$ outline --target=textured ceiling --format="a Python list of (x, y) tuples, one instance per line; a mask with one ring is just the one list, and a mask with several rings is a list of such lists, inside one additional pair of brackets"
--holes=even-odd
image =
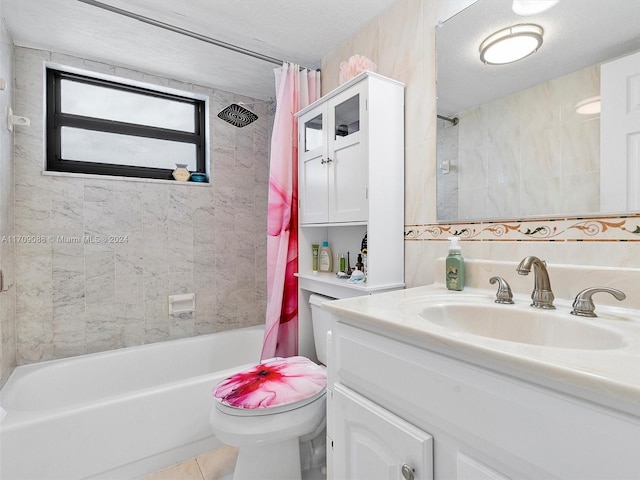
[[(74, 0), (0, 0), (3, 17), (16, 45), (49, 50), (133, 68), (179, 80), (188, 81), (262, 99), (274, 97), (274, 64), (241, 54)], [(180, 0), (100, 0), (105, 4), (266, 55), (312, 68), (318, 68), (323, 57), (397, 0)]]

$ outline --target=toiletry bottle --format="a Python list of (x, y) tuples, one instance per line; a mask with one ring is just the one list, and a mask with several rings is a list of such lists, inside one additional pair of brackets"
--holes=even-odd
[(345, 254), (340, 254), (339, 259), (339, 271), (345, 273), (346, 271), (346, 259), (344, 255)]
[(320, 249), (319, 254), (319, 272), (332, 272), (332, 253), (327, 241), (324, 241)]
[(319, 244), (312, 244), (312, 253), (313, 259), (312, 266), (313, 272), (318, 272), (319, 262)]
[(448, 238), (451, 243), (449, 249), (449, 253), (446, 259), (446, 287), (450, 290), (460, 291), (464, 289), (465, 275), (465, 271), (464, 260), (461, 254), (461, 248), (459, 245), (459, 238), (455, 237), (450, 237)]

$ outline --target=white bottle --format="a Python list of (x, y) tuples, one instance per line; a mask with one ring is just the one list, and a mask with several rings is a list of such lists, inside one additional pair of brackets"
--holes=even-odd
[(324, 241), (320, 250), (319, 255), (319, 268), (320, 272), (332, 272), (332, 254), (327, 241)]

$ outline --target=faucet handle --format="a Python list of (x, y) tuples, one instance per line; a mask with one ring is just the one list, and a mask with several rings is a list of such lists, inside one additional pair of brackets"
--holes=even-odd
[(595, 305), (592, 300), (592, 295), (599, 292), (611, 293), (617, 300), (621, 301), (625, 299), (626, 295), (621, 291), (616, 289), (604, 287), (591, 287), (585, 289), (578, 293), (573, 303), (573, 309), (570, 313), (577, 316), (592, 317), (597, 317), (594, 311), (595, 309)]
[(495, 276), (490, 278), (489, 282), (492, 284), (498, 283), (498, 289), (496, 294), (496, 298), (495, 302), (503, 304), (514, 304), (512, 292), (510, 287), (506, 280), (501, 277)]

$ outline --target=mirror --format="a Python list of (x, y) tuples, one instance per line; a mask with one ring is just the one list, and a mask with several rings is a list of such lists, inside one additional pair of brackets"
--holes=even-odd
[[(437, 174), (438, 222), (555, 217), (627, 213), (640, 210), (640, 155), (639, 151), (622, 153), (612, 144), (627, 143), (626, 135), (618, 135), (619, 108), (626, 109), (626, 96), (606, 78), (614, 59), (626, 58), (640, 79), (640, 1), (562, 0), (545, 12), (527, 16), (516, 15), (512, 8), (513, 0), (479, 0), (436, 27), (438, 129), (437, 134)], [(480, 60), (479, 44), (489, 35), (505, 27), (523, 23), (538, 24), (544, 29), (543, 44), (537, 52), (519, 61), (503, 65), (485, 65)], [(578, 104), (602, 96), (602, 112), (583, 114), (576, 112)], [(640, 131), (640, 99), (628, 101), (634, 103), (636, 128)], [(640, 98), (640, 83), (627, 89)]]

